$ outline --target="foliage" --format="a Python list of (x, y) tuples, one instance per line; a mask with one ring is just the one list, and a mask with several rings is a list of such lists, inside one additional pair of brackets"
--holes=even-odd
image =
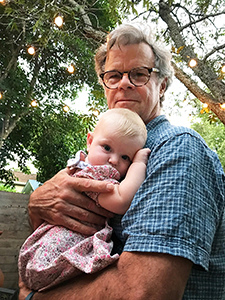
[(195, 117), (192, 123), (191, 128), (192, 128), (198, 132), (204, 139), (210, 148), (215, 151), (218, 155), (224, 170), (225, 172), (225, 128), (221, 121), (211, 112), (208, 112), (207, 109), (205, 110), (200, 112), (198, 116)]
[[(63, 100), (69, 99), (73, 103), (77, 97), (78, 93), (85, 85), (89, 86), (91, 92), (90, 103), (91, 109), (104, 109), (105, 105), (102, 96), (98, 99), (100, 88), (94, 68), (94, 62), (93, 57), (96, 49), (100, 42), (104, 40), (107, 30), (111, 29), (120, 19), (116, 7), (104, 0), (94, 1), (55, 0), (51, 1), (22, 0), (5, 0), (5, 5), (0, 4), (0, 92), (4, 95), (0, 102), (0, 147), (1, 167), (0, 178), (4, 178), (7, 182), (12, 183), (12, 174), (6, 171), (7, 159), (13, 159), (17, 153), (20, 169), (27, 172), (26, 161), (31, 155), (36, 157), (36, 165), (39, 169), (42, 180), (50, 177), (55, 170), (65, 165), (65, 158), (68, 154), (68, 149), (73, 137), (78, 148), (84, 140), (80, 137), (81, 131), (77, 132), (82, 124), (86, 129), (85, 116), (76, 116), (71, 113), (66, 117), (80, 126), (73, 127), (74, 132), (70, 139), (68, 134), (60, 138), (60, 134), (65, 134), (66, 123), (62, 113)], [(64, 17), (64, 25), (60, 28), (53, 23), (55, 17), (60, 14)], [(64, 155), (54, 160), (45, 158), (44, 152), (47, 148), (52, 156)], [(32, 99), (37, 101), (39, 108), (36, 113), (30, 105)], [(27, 49), (30, 45), (34, 46), (36, 51), (34, 55), (28, 54)], [(72, 63), (76, 71), (71, 75), (66, 69)], [(54, 155), (48, 149), (55, 149)], [(44, 135), (48, 137), (48, 142), (44, 139)], [(54, 112), (49, 108), (54, 105)], [(66, 144), (63, 149), (62, 142)], [(45, 175), (43, 169), (47, 170)], [(38, 138), (43, 139), (38, 142)]]
[(16, 193), (16, 189), (11, 187), (10, 185), (6, 185), (0, 184), (0, 191), (12, 192)]
[(15, 178), (13, 172), (10, 170), (5, 169), (5, 166), (7, 166), (7, 163), (6, 158), (10, 155), (4, 148), (3, 151), (0, 152), (0, 180), (3, 181), (10, 186), (14, 186), (13, 181)]
[(68, 158), (75, 154), (80, 149), (86, 149), (86, 136), (87, 132), (92, 130), (96, 122), (96, 118), (93, 114), (89, 115), (78, 115), (73, 112), (64, 113), (63, 111), (57, 112), (57, 105), (50, 104), (52, 105), (46, 105), (44, 111), (40, 108), (35, 108), (29, 116), (25, 116), (17, 125), (14, 131), (12, 132), (4, 145), (4, 149), (6, 147), (12, 151), (11, 155), (16, 152), (22, 152), (18, 159), (18, 164), (23, 171), (26, 166), (26, 162), (30, 156), (30, 152), (34, 160), (34, 166), (38, 169), (37, 180), (43, 182), (47, 180), (54, 175), (61, 169), (65, 168)]

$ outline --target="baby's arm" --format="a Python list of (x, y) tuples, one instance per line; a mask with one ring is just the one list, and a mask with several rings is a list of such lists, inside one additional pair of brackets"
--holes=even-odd
[(128, 209), (135, 194), (145, 179), (146, 173), (146, 166), (148, 161), (148, 157), (151, 149), (145, 148), (138, 151), (135, 156), (131, 165), (130, 166), (124, 179), (120, 184), (115, 184), (113, 192), (107, 193), (100, 193), (98, 197), (98, 203), (104, 208), (114, 213), (120, 214), (124, 214)]

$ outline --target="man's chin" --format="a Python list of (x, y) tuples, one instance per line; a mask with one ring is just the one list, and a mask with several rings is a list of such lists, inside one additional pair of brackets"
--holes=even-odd
[(126, 108), (128, 109), (135, 110), (136, 102), (132, 101), (128, 101), (124, 100), (123, 102), (122, 100), (117, 102), (116, 101), (114, 108)]

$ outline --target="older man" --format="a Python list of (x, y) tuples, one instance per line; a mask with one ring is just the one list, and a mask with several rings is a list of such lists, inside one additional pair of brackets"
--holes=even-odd
[[(128, 108), (138, 113), (145, 122), (148, 132), (147, 146), (151, 150), (146, 179), (134, 198), (130, 207), (120, 224), (117, 217), (112, 220), (116, 236), (124, 241), (123, 251), (117, 263), (96, 274), (82, 276), (69, 281), (53, 290), (31, 294), (33, 300), (44, 299), (53, 300), (114, 299), (133, 299), (176, 300), (180, 299), (197, 300), (225, 299), (225, 270), (224, 175), (221, 165), (215, 153), (209, 149), (202, 138), (195, 131), (185, 128), (171, 126), (167, 119), (161, 115), (161, 104), (164, 98), (164, 93), (172, 78), (172, 70), (170, 64), (170, 54), (165, 50), (163, 45), (157, 45), (147, 31), (130, 25), (122, 25), (109, 34), (106, 44), (101, 46), (96, 55), (96, 70), (104, 87), (109, 109), (117, 107)], [(81, 223), (85, 221), (102, 224), (105, 216), (112, 216), (97, 206), (80, 192), (90, 190), (105, 192), (111, 188), (104, 183), (71, 178), (64, 169), (32, 194), (29, 205), (30, 215), (35, 228), (44, 220), (55, 224), (62, 225), (85, 234), (91, 234), (96, 230)], [(23, 300), (29, 291), (22, 287), (19, 299)]]

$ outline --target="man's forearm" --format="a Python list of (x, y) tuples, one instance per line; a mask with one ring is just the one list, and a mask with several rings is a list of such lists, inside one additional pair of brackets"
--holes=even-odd
[(110, 266), (100, 272), (90, 275), (85, 274), (77, 277), (51, 290), (44, 292), (35, 294), (33, 300), (82, 300), (86, 299), (91, 300), (100, 300), (104, 299), (111, 300), (144, 300), (148, 299), (161, 300), (181, 300), (183, 295), (187, 280), (192, 267), (192, 263), (186, 259), (165, 254), (149, 253), (142, 253), (138, 252), (134, 253), (127, 252), (123, 252), (119, 260), (116, 264)]
[[(117, 267), (113, 265), (106, 269), (100, 272), (93, 274), (84, 274), (76, 277), (70, 280), (65, 282), (54, 288), (49, 290), (37, 293), (33, 296), (32, 300), (79, 300), (87, 299), (90, 300), (95, 300), (99, 299), (100, 300), (104, 299), (105, 294), (104, 287), (105, 277), (107, 277), (107, 272), (113, 274), (113, 269)], [(113, 296), (111, 297), (107, 295), (108, 299), (113, 299)], [(103, 281), (102, 288), (100, 283), (101, 279)]]

